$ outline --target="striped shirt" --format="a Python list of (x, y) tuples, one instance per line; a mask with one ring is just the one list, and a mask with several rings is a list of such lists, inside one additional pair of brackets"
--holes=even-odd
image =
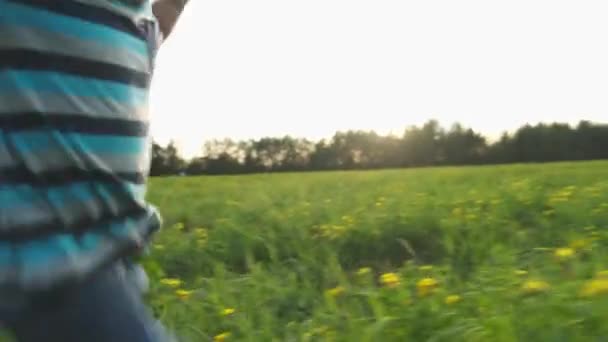
[(160, 218), (154, 208), (145, 201), (145, 186), (150, 160), (150, 140), (148, 136), (148, 96), (156, 44), (156, 25), (149, 0), (0, 0), (0, 289), (41, 290), (87, 277), (100, 268), (132, 252), (143, 245), (160, 226)]

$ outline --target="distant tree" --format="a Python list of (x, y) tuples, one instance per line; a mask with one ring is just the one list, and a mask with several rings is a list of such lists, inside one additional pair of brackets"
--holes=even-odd
[(487, 148), (486, 139), (472, 130), (463, 128), (460, 124), (455, 123), (448, 132), (443, 135), (440, 143), (443, 154), (443, 161), (447, 164), (476, 164), (482, 162), (483, 158), (487, 152)]
[(164, 148), (156, 143), (153, 143), (152, 150), (150, 173), (153, 176), (157, 176), (177, 174), (185, 170), (186, 166), (186, 162), (180, 157), (177, 149), (173, 141), (172, 141)]
[(202, 156), (194, 158), (187, 163), (181, 159), (173, 142), (165, 147), (153, 143), (151, 170), (151, 175), (169, 175), (184, 171), (189, 174), (227, 174), (261, 172), (379, 168), (442, 165), (461, 165), (487, 163), (539, 162), (565, 160), (608, 159), (608, 126), (582, 121), (575, 127), (565, 124), (556, 123), (550, 124), (524, 125), (512, 134), (504, 133), (498, 141), (489, 144), (482, 135), (457, 123), (453, 124), (447, 132), (436, 120), (430, 120), (420, 127), (414, 126), (408, 127), (402, 136), (381, 136), (372, 131), (356, 131), (336, 132), (332, 138), (314, 142), (287, 136), (279, 138), (268, 137), (255, 140), (239, 141), (228, 139), (207, 141), (204, 146)]

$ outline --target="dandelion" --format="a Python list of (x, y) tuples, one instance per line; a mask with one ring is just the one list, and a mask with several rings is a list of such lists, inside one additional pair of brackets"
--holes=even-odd
[(575, 250), (571, 248), (567, 247), (562, 247), (564, 248), (559, 248), (555, 250), (554, 255), (558, 262), (563, 262), (569, 260), (573, 258), (575, 254)]
[(204, 228), (197, 228), (193, 230), (195, 234), (198, 238), (207, 238), (208, 236), (207, 230)]
[(586, 297), (591, 297), (599, 295), (608, 294), (608, 279), (604, 278), (599, 279), (595, 279), (588, 282), (584, 285), (581, 291), (581, 296)]
[(529, 280), (522, 285), (522, 291), (524, 294), (531, 295), (543, 293), (549, 290), (550, 286), (547, 282), (539, 280)]
[(363, 267), (358, 269), (357, 274), (359, 276), (364, 276), (370, 274), (372, 270), (368, 267)]
[(189, 298), (192, 295), (193, 291), (181, 289), (179, 289), (175, 291), (175, 293), (180, 299), (185, 300)]
[(438, 286), (438, 283), (436, 279), (432, 278), (424, 278), (417, 282), (417, 286), (419, 296), (425, 296), (431, 294), (434, 289)]
[(223, 333), (216, 335), (213, 340), (215, 341), (213, 342), (223, 342), (230, 338), (231, 334), (230, 332), (223, 332)]
[(528, 275), (528, 271), (524, 270), (515, 270), (514, 273), (516, 276), (524, 276)]
[(221, 315), (226, 317), (229, 316), (233, 315), (236, 311), (236, 309), (232, 308), (224, 308), (220, 313)]
[(450, 295), (445, 298), (445, 304), (448, 305), (453, 305), (460, 302), (462, 300), (461, 296), (457, 295)]
[(380, 282), (382, 285), (390, 288), (394, 288), (400, 285), (400, 280), (399, 276), (395, 273), (385, 273), (380, 276)]
[(160, 280), (160, 283), (163, 285), (174, 288), (177, 288), (181, 286), (182, 282), (180, 279), (172, 278), (165, 278)]
[(572, 241), (569, 245), (569, 247), (575, 251), (585, 249), (589, 247), (592, 241), (592, 239), (588, 239), (580, 238), (582, 239), (577, 239)]
[(335, 298), (335, 297), (339, 297), (341, 295), (345, 292), (345, 288), (341, 286), (337, 286), (337, 287), (330, 289), (327, 290), (326, 293), (327, 296)]

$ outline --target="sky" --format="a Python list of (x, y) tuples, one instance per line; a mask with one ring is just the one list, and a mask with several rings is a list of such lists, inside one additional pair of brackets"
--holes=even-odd
[(406, 126), (422, 123), (432, 118), (447, 126), (457, 121), (492, 138), (527, 123), (560, 121), (574, 123), (582, 119), (608, 123), (608, 19), (608, 2), (604, 0), (458, 0), (191, 0), (174, 31), (159, 51), (151, 95), (152, 137), (162, 145), (173, 139), (187, 158), (199, 154), (205, 140), (228, 137), (239, 139), (289, 135), (314, 139), (330, 137), (338, 130), (361, 129), (400, 134)]

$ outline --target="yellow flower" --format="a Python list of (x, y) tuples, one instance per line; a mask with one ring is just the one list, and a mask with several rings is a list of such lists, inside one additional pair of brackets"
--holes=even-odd
[(564, 248), (559, 248), (555, 250), (554, 255), (556, 259), (560, 262), (561, 262), (572, 259), (574, 257), (575, 253), (574, 249), (567, 247), (562, 247)]
[(608, 279), (601, 278), (603, 279), (595, 279), (587, 282), (583, 287), (581, 291), (581, 296), (586, 297), (591, 297), (604, 294), (608, 294)]
[(515, 275), (520, 276), (524, 276), (528, 275), (528, 271), (524, 270), (516, 270), (514, 271)]
[(576, 251), (576, 250), (580, 250), (584, 249), (588, 246), (590, 241), (586, 239), (578, 239), (573, 241), (569, 244), (569, 246), (570, 248)]
[(526, 282), (525, 282), (522, 287), (522, 293), (530, 295), (535, 294), (539, 294), (547, 291), (550, 289), (550, 285), (547, 282), (539, 280), (530, 280)]
[(424, 265), (419, 267), (419, 270), (423, 272), (428, 272), (433, 270), (433, 266), (431, 265)]
[(180, 279), (172, 278), (165, 278), (160, 280), (160, 283), (163, 285), (174, 288), (177, 288), (181, 286), (182, 282)]
[(236, 311), (236, 309), (232, 308), (225, 308), (221, 311), (221, 315), (224, 316), (229, 316), (233, 315)]
[(340, 286), (337, 286), (337, 287), (330, 289), (326, 291), (326, 295), (330, 297), (337, 297), (343, 294), (345, 291), (344, 287)]
[(175, 293), (180, 299), (185, 300), (189, 298), (193, 292), (193, 291), (181, 289), (179, 289), (175, 291)]
[(394, 288), (400, 285), (400, 280), (399, 276), (395, 273), (386, 273), (381, 275), (380, 279), (380, 283), (385, 286), (390, 288)]
[(438, 283), (436, 279), (432, 278), (426, 278), (419, 280), (417, 283), (418, 294), (421, 296), (425, 296), (431, 293), (438, 285)]
[(371, 268), (367, 267), (362, 267), (357, 271), (357, 275), (362, 276), (363, 276), (367, 275), (371, 273)]
[(197, 237), (202, 239), (206, 239), (208, 235), (207, 230), (204, 228), (197, 228), (193, 230), (195, 231), (194, 232)]
[(214, 337), (214, 342), (223, 342), (230, 338), (231, 334), (230, 332), (224, 332), (220, 334), (219, 334)]
[(448, 305), (452, 305), (457, 303), (461, 301), (462, 300), (461, 296), (457, 295), (450, 295), (445, 298), (445, 304)]

